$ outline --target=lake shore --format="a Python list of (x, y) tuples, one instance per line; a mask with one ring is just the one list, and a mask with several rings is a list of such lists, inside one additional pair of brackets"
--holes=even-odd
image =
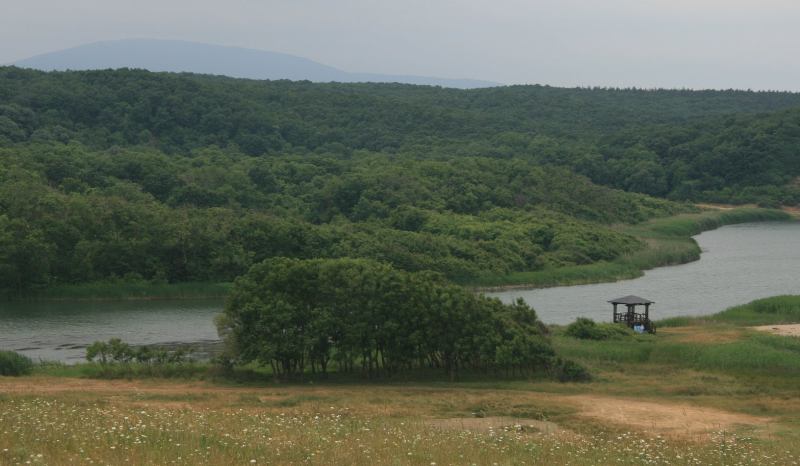
[(639, 239), (645, 246), (641, 249), (611, 262), (604, 262), (539, 271), (513, 273), (505, 276), (484, 278), (484, 282), (470, 287), (477, 292), (495, 292), (614, 282), (641, 277), (645, 271), (654, 268), (688, 263), (701, 259), (700, 248), (692, 237), (703, 232), (734, 224), (764, 221), (792, 221), (798, 218), (788, 211), (753, 207), (731, 208), (718, 208), (707, 205), (699, 205), (703, 210), (698, 213), (659, 218), (635, 225), (618, 225), (618, 229)]
[[(682, 264), (699, 260), (701, 251), (691, 236), (729, 224), (763, 221), (789, 221), (799, 218), (800, 212), (752, 207), (716, 206), (702, 204), (702, 212), (653, 219), (636, 225), (616, 225), (616, 229), (639, 239), (644, 246), (639, 250), (612, 261), (526, 272), (517, 272), (501, 276), (484, 277), (476, 281), (462, 284), (477, 292), (491, 292), (612, 282), (640, 277), (647, 270), (659, 267)], [(232, 283), (155, 283), (139, 280), (126, 281), (122, 279), (114, 282), (57, 285), (22, 296), (5, 299), (54, 301), (67, 300), (105, 301), (118, 300), (168, 300), (224, 298), (231, 288)]]

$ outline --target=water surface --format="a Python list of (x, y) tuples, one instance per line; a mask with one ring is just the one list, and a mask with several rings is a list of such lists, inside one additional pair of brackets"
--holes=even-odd
[(196, 343), (210, 343), (219, 339), (212, 318), (222, 310), (223, 300), (195, 300), (119, 301), (90, 302), (86, 301), (14, 302), (10, 303), (0, 302), (0, 349), (17, 351), (34, 359), (74, 362), (84, 359), (86, 346), (97, 340), (106, 340), (116, 337), (134, 345)]
[(711, 314), (735, 305), (746, 303), (755, 299), (784, 294), (800, 294), (800, 222), (761, 222), (727, 226), (703, 233), (695, 237), (703, 252), (700, 260), (688, 264), (659, 268), (648, 271), (640, 278), (611, 283), (486, 293), (508, 303), (520, 297), (536, 309), (541, 319), (547, 323), (567, 324), (579, 317), (587, 317), (600, 321), (610, 321), (612, 314), (608, 300), (632, 294), (653, 300), (657, 303), (651, 307), (651, 318), (657, 319), (674, 316)]

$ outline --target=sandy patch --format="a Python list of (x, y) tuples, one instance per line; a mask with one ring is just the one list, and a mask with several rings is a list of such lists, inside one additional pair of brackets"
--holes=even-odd
[(757, 427), (766, 425), (771, 419), (716, 409), (685, 404), (644, 401), (587, 395), (579, 395), (568, 399), (580, 405), (579, 415), (587, 417), (597, 421), (631, 427), (640, 430), (667, 434), (696, 436), (715, 431), (726, 430), (743, 426)]
[(787, 336), (800, 337), (800, 324), (783, 324), (781, 325), (770, 325), (751, 327), (754, 329), (760, 331), (771, 333), (777, 335), (783, 336)]

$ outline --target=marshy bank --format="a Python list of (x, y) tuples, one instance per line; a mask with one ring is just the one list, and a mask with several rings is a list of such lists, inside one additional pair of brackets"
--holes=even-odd
[(516, 273), (502, 276), (485, 276), (471, 285), (478, 291), (496, 292), (520, 289), (541, 288), (610, 282), (640, 277), (646, 271), (654, 268), (687, 263), (701, 259), (701, 248), (692, 237), (701, 233), (729, 225), (758, 222), (787, 222), (797, 218), (789, 213), (781, 210), (756, 208), (740, 208), (724, 210), (707, 209), (700, 212), (659, 218), (633, 225), (618, 225), (616, 230), (639, 239), (642, 245), (637, 251), (620, 257), (613, 261), (603, 261), (590, 264)]

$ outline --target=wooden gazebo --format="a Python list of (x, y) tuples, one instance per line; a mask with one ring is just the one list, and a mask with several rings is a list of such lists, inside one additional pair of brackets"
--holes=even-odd
[[(632, 328), (640, 327), (645, 331), (651, 333), (655, 333), (655, 325), (649, 318), (649, 308), (653, 301), (633, 295), (629, 295), (624, 297), (609, 301), (613, 306), (613, 321), (616, 323), (623, 323)], [(636, 312), (637, 306), (644, 306), (644, 313)], [(626, 310), (622, 311), (618, 311), (618, 305), (622, 305), (626, 306)]]

